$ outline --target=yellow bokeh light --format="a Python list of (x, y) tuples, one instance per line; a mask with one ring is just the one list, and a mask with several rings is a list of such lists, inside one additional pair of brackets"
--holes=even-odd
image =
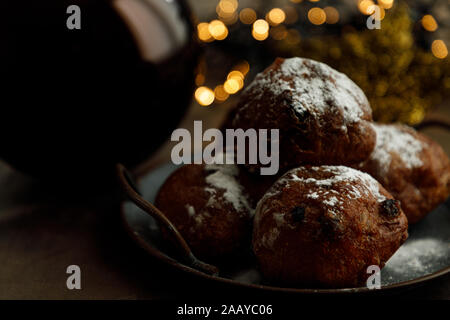
[(269, 33), (269, 26), (268, 22), (262, 19), (258, 19), (260, 20), (256, 20), (253, 24), (252, 35), (256, 40), (261, 41), (265, 40), (268, 37)]
[(221, 0), (217, 6), (216, 7), (216, 11), (219, 17), (225, 24), (230, 25), (235, 23), (238, 19), (238, 12), (237, 14), (238, 2), (235, 0)]
[(383, 8), (379, 6), (377, 6), (380, 10), (380, 21), (384, 19), (385, 15), (385, 11), (384, 8)]
[(377, 1), (379, 5), (379, 6), (385, 9), (389, 9), (392, 8), (394, 1), (395, 0), (379, 0)]
[(371, 15), (373, 12), (374, 11), (369, 9), (376, 4), (371, 0), (359, 0), (358, 5), (358, 9), (359, 7), (360, 12), (366, 15)]
[(254, 32), (256, 31), (254, 30), (252, 30), (252, 35), (254, 38), (255, 39), (259, 41), (262, 41), (268, 38), (269, 34), (269, 32), (267, 32), (262, 34)]
[(257, 15), (255, 11), (253, 9), (249, 8), (245, 8), (240, 11), (239, 17), (242, 23), (247, 24), (252, 24), (257, 19)]
[(241, 89), (243, 87), (244, 83), (244, 76), (240, 71), (236, 70), (234, 70), (229, 73), (227, 77), (227, 80), (233, 79), (237, 81), (239, 85), (239, 89)]
[(304, 0), (289, 0), (293, 3), (300, 3)]
[(269, 25), (268, 22), (262, 19), (258, 19), (260, 20), (256, 20), (253, 24), (253, 29), (255, 33), (259, 34), (263, 34), (267, 33), (269, 29)]
[(239, 91), (240, 90), (240, 86), (239, 81), (234, 78), (233, 78), (225, 81), (224, 86), (224, 90), (229, 94), (233, 94)]
[(216, 100), (221, 101), (225, 101), (229, 96), (229, 95), (225, 90), (223, 85), (218, 85), (214, 90), (214, 95)]
[(339, 20), (339, 13), (337, 9), (333, 7), (325, 7), (324, 9), (326, 16), (326, 23), (330, 24), (334, 24), (338, 22)]
[(208, 42), (212, 41), (214, 40), (209, 30), (209, 24), (204, 22), (203, 23), (199, 23), (197, 26), (197, 31), (198, 37), (201, 41)]
[(203, 86), (197, 88), (194, 95), (196, 100), (199, 104), (203, 106), (207, 106), (213, 103), (214, 99), (215, 98), (214, 93), (210, 88)]
[(273, 9), (269, 11), (266, 17), (270, 24), (274, 26), (275, 26), (285, 21), (286, 17), (286, 15), (284, 11), (282, 9), (278, 8), (273, 8)]
[(431, 47), (432, 52), (434, 56), (440, 59), (443, 59), (447, 57), (448, 55), (448, 49), (445, 43), (441, 40), (434, 40)]
[(234, 70), (232, 71), (228, 74), (227, 79), (236, 78), (240, 79), (244, 79), (244, 75), (239, 71), (238, 70)]
[(285, 26), (281, 25), (282, 26), (278, 26), (271, 29), (270, 32), (271, 37), (275, 40), (282, 40), (286, 38), (287, 34), (287, 30)]
[(320, 8), (316, 7), (313, 8), (308, 11), (308, 18), (311, 23), (315, 25), (319, 25), (323, 24), (326, 20), (326, 14), (324, 10)]
[(383, 20), (385, 16), (385, 12), (384, 8), (381, 7), (377, 5), (371, 5), (366, 8), (366, 15), (370, 15), (374, 14), (376, 9), (374, 8), (378, 8), (379, 12), (379, 16), (377, 15), (374, 16), (375, 20)]
[(227, 25), (231, 25), (237, 22), (238, 20), (238, 15), (236, 11), (235, 13), (230, 16), (226, 17), (221, 17), (221, 20)]
[(222, 12), (226, 14), (231, 14), (235, 12), (237, 10), (238, 6), (238, 1), (236, 0), (221, 0), (218, 5), (218, 9)]
[(224, 23), (222, 21), (218, 20), (214, 20), (210, 22), (209, 25), (208, 29), (212, 37), (217, 40), (222, 40), (226, 38), (228, 34), (228, 30)]
[(425, 15), (422, 19), (421, 22), (424, 29), (428, 31), (433, 32), (437, 30), (438, 26), (437, 22), (436, 21), (433, 16), (429, 15)]
[(321, 0), (308, 0), (311, 2), (319, 2)]

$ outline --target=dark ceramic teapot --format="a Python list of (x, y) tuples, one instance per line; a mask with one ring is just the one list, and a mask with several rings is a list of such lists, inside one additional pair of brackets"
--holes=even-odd
[(120, 162), (131, 168), (143, 161), (163, 143), (180, 120), (191, 99), (194, 82), (194, 70), (197, 64), (199, 49), (194, 38), (194, 30), (189, 10), (183, 0), (42, 0), (1, 1), (0, 8), (0, 49), (0, 68), (3, 80), (0, 92), (2, 97), (0, 157), (18, 169), (44, 179), (58, 179), (63, 176), (75, 181), (89, 174), (100, 178), (111, 173), (115, 163)]

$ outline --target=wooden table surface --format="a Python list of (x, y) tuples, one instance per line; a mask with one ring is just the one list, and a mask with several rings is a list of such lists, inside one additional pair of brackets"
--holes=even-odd
[[(108, 192), (101, 196), (89, 198), (75, 194), (67, 194), (59, 187), (57, 191), (25, 176), (12, 169), (4, 163), (0, 161), (0, 299), (160, 299), (171, 298), (190, 299), (194, 297), (229, 296), (249, 295), (244, 291), (235, 292), (230, 288), (217, 285), (182, 274), (149, 257), (128, 238), (120, 223), (117, 195), (113, 192)], [(450, 299), (450, 276), (448, 275), (417, 288), (394, 296), (400, 298), (433, 298)], [(66, 268), (70, 265), (78, 265), (81, 269), (82, 290), (68, 290), (66, 286)], [(437, 129), (430, 129), (425, 132), (441, 143), (450, 154), (450, 134)], [(190, 111), (182, 126), (188, 127), (193, 118), (208, 119), (207, 111), (194, 112)], [(154, 162), (164, 161), (167, 157), (167, 145), (159, 154)], [(448, 115), (448, 107), (438, 111)], [(262, 295), (274, 299), (281, 296)], [(214, 126), (214, 120), (208, 123)]]

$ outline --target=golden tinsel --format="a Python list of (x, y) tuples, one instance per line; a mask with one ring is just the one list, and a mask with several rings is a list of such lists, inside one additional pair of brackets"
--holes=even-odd
[(305, 39), (299, 44), (294, 47), (283, 41), (279, 48), (284, 54), (307, 57), (327, 63), (347, 75), (361, 87), (366, 94), (372, 106), (374, 119), (381, 122), (391, 122), (398, 121), (410, 124), (416, 124), (424, 118), (426, 111), (440, 103), (445, 96), (450, 94), (450, 63), (448, 58), (441, 60), (416, 45), (413, 36), (413, 22), (409, 15), (409, 8), (403, 4), (399, 4), (388, 13), (381, 24), (381, 29), (358, 31), (350, 27), (345, 27), (341, 36), (322, 36), (311, 39)]

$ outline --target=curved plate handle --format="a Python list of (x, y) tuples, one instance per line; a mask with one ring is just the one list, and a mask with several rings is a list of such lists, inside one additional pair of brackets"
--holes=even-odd
[(203, 262), (195, 257), (187, 243), (176, 228), (165, 215), (150, 202), (144, 199), (141, 195), (131, 175), (125, 167), (121, 164), (116, 164), (116, 171), (120, 185), (123, 191), (128, 198), (130, 200), (141, 209), (152, 217), (161, 225), (166, 228), (172, 241), (186, 262), (193, 268), (211, 275), (219, 275), (219, 269), (215, 266)]

